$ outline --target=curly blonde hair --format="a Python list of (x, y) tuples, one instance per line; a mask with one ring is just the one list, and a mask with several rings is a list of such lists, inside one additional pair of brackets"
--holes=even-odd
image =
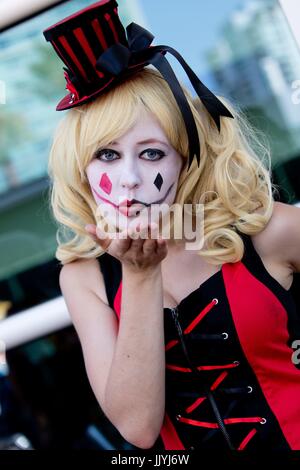
[(192, 98), (189, 92), (183, 88), (193, 114), (198, 131), (201, 145), (200, 166), (194, 160), (188, 172), (188, 140), (181, 113), (168, 85), (159, 72), (150, 68), (145, 68), (92, 102), (69, 110), (57, 128), (51, 148), (48, 169), (51, 182), (51, 204), (54, 217), (58, 223), (56, 258), (64, 264), (79, 258), (96, 258), (104, 252), (86, 233), (84, 225), (96, 222), (96, 205), (87, 179), (85, 170), (98, 146), (104, 146), (126, 133), (137, 120), (141, 105), (155, 116), (173, 147), (186, 161), (180, 173), (175, 201), (182, 206), (186, 204), (204, 204), (204, 246), (198, 253), (213, 265), (242, 259), (244, 246), (238, 231), (252, 235), (261, 231), (270, 219), (273, 208), (273, 188), (270, 176), (270, 154), (269, 149), (239, 110), (222, 97), (218, 97), (232, 113), (236, 119), (221, 118), (221, 129), (220, 133), (199, 98)]

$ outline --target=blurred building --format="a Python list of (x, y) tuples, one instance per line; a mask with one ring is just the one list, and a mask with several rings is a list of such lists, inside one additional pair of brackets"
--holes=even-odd
[[(3, 32), (0, 37), (0, 81), (5, 84), (5, 101), (0, 104), (0, 287), (0, 321), (16, 319), (33, 307), (60, 296), (58, 278), (60, 267), (55, 257), (56, 244), (56, 226), (49, 207), (49, 181), (47, 175), (47, 162), (54, 129), (64, 114), (55, 111), (56, 104), (66, 93), (62, 64), (41, 33), (45, 28), (76, 11), (91, 4), (91, 0), (73, 0), (64, 3)], [(0, 449), (18, 449), (17, 443), (26, 436), (36, 449), (62, 448), (95, 449), (132, 448), (119, 434), (104, 416), (95, 397), (92, 392), (85, 371), (81, 348), (74, 327), (70, 326), (50, 333), (39, 334), (32, 340), (8, 348), (6, 354), (0, 349)], [(135, 19), (144, 22), (137, 0), (129, 0), (121, 3), (119, 10), (125, 25)], [(45, 319), (39, 309), (40, 318), (44, 324)]]
[[(75, 11), (91, 4), (91, 0), (71, 0), (12, 28), (0, 35), (0, 81), (5, 83), (6, 103), (0, 105), (0, 305), (0, 319), (49, 300), (60, 295), (58, 281), (59, 265), (54, 257), (56, 246), (56, 227), (50, 212), (48, 197), (47, 163), (53, 132), (64, 113), (56, 113), (55, 106), (64, 94), (65, 82), (62, 71), (63, 66), (42, 35), (42, 30)], [(130, 448), (106, 420), (91, 390), (86, 376), (81, 349), (75, 330), (72, 326), (9, 349), (7, 357), (11, 370), (8, 381), (8, 371), (0, 372), (0, 393), (0, 412), (3, 424), (10, 423), (10, 429), (0, 428), (0, 437), (5, 433), (24, 432), (36, 448), (109, 448), (112, 442), (118, 449)], [(259, 1), (250, 0), (245, 7), (233, 14), (226, 24), (219, 42), (208, 54), (212, 71), (222, 93), (234, 98), (238, 104), (266, 116), (273, 123), (272, 134), (278, 161), (283, 161), (299, 148), (300, 107), (290, 106), (291, 82), (300, 77), (299, 55), (287, 24), (276, 2), (269, 0)], [(125, 25), (133, 20), (148, 27), (137, 0), (119, 1), (119, 11)], [(285, 169), (287, 177), (285, 184), (300, 188), (299, 168), (295, 159)], [(104, 439), (104, 434), (108, 437), (110, 442)], [(0, 349), (0, 367), (2, 358)]]
[[(45, 41), (42, 32), (45, 28), (76, 11), (91, 4), (91, 0), (73, 0), (64, 3), (3, 32), (0, 37), (0, 80), (5, 83), (6, 96), (5, 104), (0, 104), (0, 215), (1, 219), (0, 234), (0, 280), (6, 283), (5, 296), (12, 296), (13, 308), (20, 309), (25, 298), (25, 294), (17, 276), (37, 266), (53, 261), (56, 247), (56, 227), (50, 214), (47, 169), (47, 164), (52, 137), (56, 126), (65, 113), (55, 111), (56, 104), (66, 94), (62, 63), (52, 49), (51, 45)], [(119, 9), (120, 15), (125, 25), (134, 20), (145, 23), (137, 0), (120, 1)], [(32, 299), (32, 303), (43, 300), (43, 295)], [(37, 291), (38, 280), (36, 278), (34, 284)]]
[(211, 49), (207, 55), (214, 77), (224, 95), (234, 99), (240, 107), (253, 110), (253, 114), (261, 114), (262, 118), (259, 123), (259, 127), (263, 127), (263, 119), (268, 120), (268, 128), (273, 156), (273, 164), (281, 163), (298, 154), (300, 150), (300, 107), (295, 105), (292, 101), (292, 82), (300, 77), (300, 59), (299, 50), (280, 5), (276, 0), (250, 0), (228, 18), (216, 46)]

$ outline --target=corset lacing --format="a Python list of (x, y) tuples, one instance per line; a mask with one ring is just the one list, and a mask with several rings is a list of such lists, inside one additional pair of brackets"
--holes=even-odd
[[(214, 382), (200, 394), (190, 393), (191, 398), (195, 398), (181, 413), (176, 415), (176, 420), (190, 425), (214, 429), (219, 427), (230, 450), (235, 450), (227, 430), (225, 426), (243, 423), (257, 423), (264, 424), (267, 420), (262, 417), (231, 417), (222, 418), (215, 399), (215, 395), (226, 394), (251, 394), (254, 388), (250, 385), (242, 387), (235, 387), (225, 388), (219, 386), (229, 374), (228, 370), (238, 367), (241, 363), (237, 360), (227, 364), (215, 365), (196, 365), (191, 361), (187, 346), (184, 336), (191, 334), (191, 337), (204, 340), (215, 340), (226, 341), (229, 333), (225, 332), (214, 334), (207, 334), (191, 333), (199, 323), (211, 310), (214, 306), (218, 304), (218, 299), (214, 298), (194, 319), (183, 331), (178, 318), (178, 307), (171, 308), (172, 316), (175, 323), (179, 338), (171, 340), (166, 345), (164, 350), (168, 351), (180, 343), (189, 367), (182, 367), (181, 365), (166, 363), (166, 368), (170, 370), (185, 373), (190, 373), (198, 377), (203, 371), (220, 370), (222, 371)], [(201, 405), (206, 400), (208, 400), (216, 418), (216, 422), (199, 421), (183, 415), (188, 415)], [(257, 432), (257, 428), (252, 428), (246, 435), (236, 450), (243, 450)], [(184, 392), (177, 395), (184, 396)]]

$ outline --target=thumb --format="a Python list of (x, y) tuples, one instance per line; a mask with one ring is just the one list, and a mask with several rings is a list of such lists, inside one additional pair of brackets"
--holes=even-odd
[(85, 224), (85, 229), (88, 233), (92, 235), (96, 235), (96, 226), (92, 224), (87, 224), (86, 226)]

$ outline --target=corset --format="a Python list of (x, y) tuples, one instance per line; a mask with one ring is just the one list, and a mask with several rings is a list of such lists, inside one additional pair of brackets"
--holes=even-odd
[[(300, 449), (300, 367), (292, 362), (293, 350), (291, 346), (294, 339), (300, 339), (300, 319), (296, 304), (290, 291), (285, 289), (269, 274), (254, 247), (250, 236), (241, 234), (245, 247), (244, 256), (240, 262), (223, 264), (221, 270), (214, 274), (188, 295), (174, 308), (164, 308), (164, 322), (166, 369), (166, 404), (164, 422), (154, 449), (176, 450), (193, 449), (277, 450)], [(108, 300), (119, 321), (121, 312), (122, 278), (121, 263), (110, 255), (105, 253), (98, 258), (103, 276)]]

